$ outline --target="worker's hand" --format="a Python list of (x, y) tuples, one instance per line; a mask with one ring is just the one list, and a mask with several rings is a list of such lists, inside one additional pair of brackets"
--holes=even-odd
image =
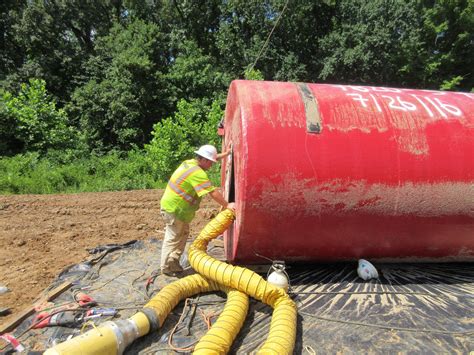
[(225, 149), (227, 150), (220, 152), (222, 153), (217, 154), (217, 159), (220, 160), (226, 157), (231, 154), (232, 150), (230, 149)]
[(235, 212), (235, 203), (233, 202), (230, 203), (229, 202), (226, 208), (229, 209), (230, 209)]

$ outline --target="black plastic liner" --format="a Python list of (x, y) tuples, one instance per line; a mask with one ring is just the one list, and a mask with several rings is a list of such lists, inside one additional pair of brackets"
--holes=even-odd
[[(351, 263), (289, 266), (287, 270), (290, 276), (292, 296), (298, 307), (297, 338), (295, 348), (295, 354), (328, 353), (382, 353), (408, 352), (413, 353), (468, 353), (474, 349), (474, 264), (458, 263), (434, 264), (375, 264), (380, 276), (379, 280), (364, 281), (357, 276), (357, 262)], [(118, 309), (117, 318), (128, 318), (142, 308), (145, 303), (163, 287), (176, 279), (158, 275), (161, 241), (151, 240), (146, 242), (134, 241), (121, 245), (111, 245), (94, 248), (90, 260), (64, 269), (50, 289), (67, 280), (74, 283), (73, 287), (54, 300), (55, 304), (73, 301), (73, 295), (79, 291), (91, 296), (98, 303), (97, 307), (109, 307)], [(224, 307), (225, 295), (221, 293), (197, 295), (186, 302), (181, 302), (169, 315), (162, 329), (138, 340), (126, 350), (125, 354), (167, 354), (190, 347), (207, 331), (206, 319), (212, 323)], [(268, 335), (272, 308), (252, 299), (250, 309), (243, 327), (231, 349), (231, 353), (244, 354), (256, 352)], [(51, 327), (26, 331), (33, 321), (33, 316), (21, 324), (13, 333), (28, 350), (42, 350), (90, 328), (91, 324), (81, 321), (69, 327)], [(223, 259), (222, 241), (217, 240), (210, 244), (209, 254)], [(96, 325), (112, 317), (99, 317), (91, 319)], [(189, 267), (185, 274), (195, 273)], [(180, 317), (181, 323), (173, 330)]]

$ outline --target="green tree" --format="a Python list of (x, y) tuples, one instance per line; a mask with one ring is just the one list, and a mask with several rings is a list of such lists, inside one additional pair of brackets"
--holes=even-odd
[(199, 99), (205, 99), (210, 103), (212, 100), (225, 94), (229, 85), (231, 80), (231, 76), (220, 70), (215, 59), (209, 55), (205, 55), (195, 42), (187, 40), (180, 44), (176, 57), (169, 66), (169, 71), (165, 78), (169, 85), (169, 93), (173, 103), (175, 103), (180, 99), (188, 100)]
[(16, 130), (15, 120), (11, 113), (8, 111), (6, 103), (8, 101), (9, 97), (4, 91), (0, 89), (0, 156), (8, 156), (13, 155), (20, 152), (23, 148), (22, 142), (17, 139), (15, 135), (15, 128)]
[(264, 78), (268, 80), (297, 81), (310, 81), (319, 69), (319, 44), (317, 39), (326, 34), (330, 28), (330, 20), (335, 8), (325, 2), (317, 2), (309, 0), (300, 0), (288, 1), (284, 0), (252, 1), (235, 0), (221, 3), (222, 12), (220, 26), (216, 36), (216, 43), (219, 49), (219, 59), (226, 71), (231, 73), (236, 77), (242, 77), (247, 69), (253, 69), (252, 65), (262, 73)]
[(441, 0), (433, 2), (427, 0), (423, 13), (423, 33), (422, 37), (425, 44), (425, 50), (423, 59), (424, 69), (421, 76), (416, 76), (423, 87), (448, 90), (461, 89), (469, 91), (474, 88), (474, 77), (473, 73), (474, 63), (474, 0)]
[[(260, 1), (252, 1), (236, 0), (221, 3), (221, 18), (219, 30), (216, 34), (216, 45), (219, 51), (219, 56), (220, 62), (227, 71), (233, 74), (235, 78), (243, 77), (245, 70), (249, 68), (256, 58), (275, 20), (274, 11), (271, 5)], [(268, 59), (268, 50), (260, 60), (258, 70), (263, 62)], [(265, 78), (271, 78), (267, 73), (263, 72)]]
[(177, 110), (173, 116), (160, 121), (154, 125), (151, 142), (144, 146), (157, 177), (162, 181), (166, 181), (181, 161), (194, 155), (193, 151), (203, 144), (212, 144), (219, 147), (219, 138), (217, 135), (217, 126), (222, 117), (223, 113), (220, 100), (216, 100), (210, 105), (204, 105), (201, 100), (196, 100), (189, 102), (182, 100), (178, 102)]
[[(343, 0), (337, 2), (335, 15), (332, 19), (332, 29), (328, 34), (319, 38), (321, 53), (322, 67), (318, 78), (325, 81), (343, 83), (360, 83), (398, 86), (401, 81), (399, 76), (400, 70), (406, 63), (405, 55), (415, 49), (421, 37), (418, 30), (420, 15), (415, 1), (393, 0), (389, 1), (381, 0), (368, 1), (358, 0)], [(403, 85), (410, 84), (407, 80)]]
[(262, 73), (259, 70), (255, 69), (250, 69), (250, 68), (246, 70), (244, 74), (244, 78), (247, 80), (264, 80)]
[(22, 11), (26, 5), (26, 1), (10, 0), (3, 0), (0, 4), (0, 33), (2, 34), (0, 37), (0, 81), (3, 81), (9, 73), (13, 73), (21, 65), (25, 55), (25, 49), (20, 44), (15, 36), (15, 26), (20, 20)]
[(473, 83), (472, 69), (474, 65), (474, 0), (409, 1), (389, 0), (362, 1), (342, 0), (334, 3), (334, 15), (331, 22), (331, 31), (318, 39), (320, 46), (321, 69), (318, 76), (320, 80), (343, 83), (358, 83), (433, 89), (456, 89), (471, 90)]
[(68, 108), (68, 112), (77, 119), (82, 131), (86, 133), (88, 143), (91, 148), (101, 151), (105, 151), (115, 148), (126, 150), (136, 144), (140, 146), (148, 141), (152, 126), (158, 117), (163, 117), (169, 110), (170, 106), (167, 95), (167, 86), (164, 80), (164, 73), (168, 60), (168, 54), (166, 50), (166, 36), (161, 33), (156, 25), (139, 20), (133, 20), (129, 25), (115, 25), (108, 36), (98, 39), (95, 48), (97, 55), (91, 58), (88, 63), (92, 75), (89, 81), (74, 92), (72, 101)]
[[(22, 148), (16, 150), (29, 151), (36, 151), (44, 154), (48, 149), (63, 149), (69, 147), (73, 144), (73, 132), (67, 124), (68, 120), (64, 109), (57, 109), (55, 103), (48, 94), (45, 87), (46, 85), (43, 80), (31, 79), (28, 84), (22, 84), (21, 89), (18, 95), (14, 95), (8, 92), (4, 92), (2, 100), (4, 105), (2, 117), (6, 117), (7, 125), (13, 131), (11, 141), (21, 142)], [(13, 147), (4, 147), (5, 151), (2, 154), (15, 150)]]
[[(21, 62), (16, 59), (16, 70), (9, 70), (5, 86), (11, 91), (17, 91), (20, 84), (33, 77), (44, 79), (48, 85), (48, 90), (64, 104), (69, 98), (76, 85), (84, 80), (82, 73), (82, 65), (93, 53), (95, 39), (108, 33), (114, 21), (118, 21), (115, 15), (117, 11), (117, 6), (121, 7), (121, 1), (63, 0), (46, 1), (40, 0), (20, 1), (25, 5), (17, 10), (11, 8), (7, 15), (15, 15), (14, 19), (15, 23), (8, 27), (7, 37), (12, 39), (22, 55)], [(9, 60), (15, 60), (10, 53)], [(8, 0), (7, 4), (13, 2)]]
[(170, 51), (172, 56), (176, 55), (175, 50), (179, 50), (183, 41), (190, 41), (196, 43), (199, 48), (205, 55), (209, 55), (217, 59), (219, 55), (215, 41), (215, 35), (219, 30), (221, 19), (221, 8), (222, 0), (200, 0), (178, 1), (159, 0), (155, 2), (155, 9), (153, 18), (155, 23), (158, 24), (163, 32), (169, 33), (172, 40), (170, 43)]

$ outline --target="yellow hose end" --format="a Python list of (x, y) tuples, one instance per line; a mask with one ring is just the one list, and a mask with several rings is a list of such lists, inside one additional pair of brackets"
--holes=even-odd
[(92, 355), (115, 355), (119, 353), (119, 349), (115, 333), (112, 327), (106, 325), (106, 322), (102, 327), (92, 329), (81, 335), (59, 344), (49, 349), (44, 352), (45, 355), (57, 355), (61, 354), (68, 355), (81, 355), (85, 354)]

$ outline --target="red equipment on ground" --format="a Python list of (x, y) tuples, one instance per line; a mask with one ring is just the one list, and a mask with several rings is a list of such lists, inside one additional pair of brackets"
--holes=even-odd
[(95, 300), (90, 296), (82, 292), (78, 292), (73, 295), (75, 301), (66, 303), (61, 305), (56, 305), (51, 302), (46, 302), (35, 307), (35, 311), (38, 312), (32, 320), (32, 329), (38, 329), (50, 326), (65, 326), (74, 327), (81, 323), (85, 315), (93, 314), (88, 308), (97, 304)]

